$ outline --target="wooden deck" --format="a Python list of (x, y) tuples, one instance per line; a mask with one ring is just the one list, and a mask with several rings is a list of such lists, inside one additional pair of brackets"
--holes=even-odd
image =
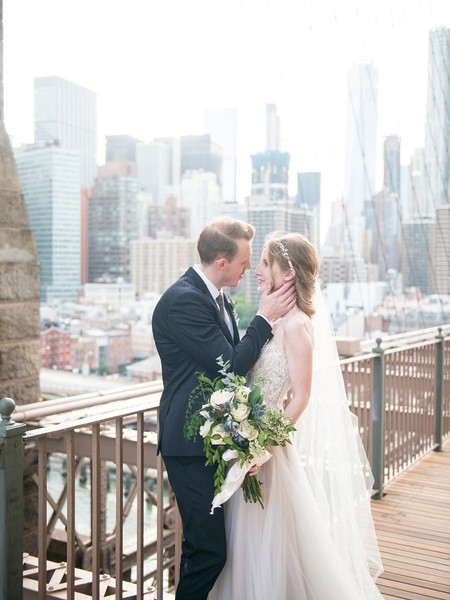
[(372, 500), (372, 508), (385, 571), (378, 580), (378, 586), (385, 600), (450, 600), (450, 439), (443, 446), (443, 452), (431, 452), (385, 488), (385, 495), (381, 501)]

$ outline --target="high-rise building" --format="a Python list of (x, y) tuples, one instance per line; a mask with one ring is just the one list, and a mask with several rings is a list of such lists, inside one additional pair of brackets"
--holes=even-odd
[(97, 102), (95, 92), (56, 76), (38, 77), (34, 79), (34, 130), (35, 142), (50, 142), (57, 143), (62, 148), (79, 152), (80, 186), (91, 186), (96, 175), (97, 125)]
[(404, 221), (402, 225), (401, 258), (401, 270), (403, 278), (403, 284), (404, 288), (419, 288), (424, 295), (429, 294), (431, 289), (436, 288), (436, 278), (434, 274), (433, 262), (435, 227), (434, 218), (423, 216), (421, 217), (417, 216)]
[(143, 142), (131, 136), (123, 134), (119, 135), (110, 135), (106, 136), (105, 159), (105, 163), (114, 162), (127, 161), (136, 162), (136, 147)]
[(222, 186), (223, 150), (213, 139), (212, 134), (205, 134), (203, 135), (197, 135), (181, 136), (180, 141), (181, 165), (180, 172), (182, 177), (188, 171), (201, 171), (210, 172), (216, 175), (217, 182), (220, 187)]
[(280, 120), (277, 114), (277, 110), (275, 104), (266, 104), (266, 148), (265, 152), (258, 153), (251, 156), (252, 168), (251, 197), (263, 196), (270, 198), (271, 202), (280, 203), (286, 203), (289, 198), (289, 175), (290, 153), (280, 151)]
[(16, 154), (16, 162), (24, 196), (39, 256), (41, 279), (41, 302), (48, 302), (55, 300), (77, 301), (80, 284), (80, 188), (79, 153), (53, 144), (35, 144)]
[(427, 109), (425, 140), (425, 173), (426, 215), (434, 215), (436, 208), (450, 204), (450, 109), (450, 28), (441, 28), (430, 31), (429, 38)]
[(217, 183), (216, 175), (212, 172), (196, 171), (189, 171), (184, 173), (181, 183), (181, 208), (190, 210), (190, 232), (189, 236), (192, 240), (197, 238), (201, 230), (210, 220), (218, 215), (220, 211), (220, 189)]
[[(409, 182), (409, 191), (405, 195), (406, 187), (402, 186), (402, 205), (406, 216), (414, 218), (426, 216), (427, 212), (426, 208), (425, 183), (424, 149), (415, 149), (411, 158), (407, 178)], [(403, 202), (406, 198), (408, 201)]]
[(297, 192), (295, 201), (297, 206), (305, 204), (312, 208), (320, 209), (321, 191), (321, 173), (317, 172), (301, 172), (297, 174)]
[(401, 141), (399, 137), (394, 135), (386, 137), (384, 144), (384, 188), (387, 193), (393, 193), (400, 197), (401, 193), (400, 187), (401, 181), (400, 152), (401, 152)]
[(136, 163), (128, 161), (109, 162), (98, 169), (98, 175), (92, 190), (89, 202), (88, 234), (89, 242), (89, 282), (95, 282), (102, 279), (116, 281), (119, 277), (129, 282), (130, 276), (130, 243), (139, 237), (139, 220), (142, 214), (140, 202)]
[(131, 243), (131, 282), (135, 285), (138, 298), (142, 298), (145, 293), (150, 292), (161, 294), (177, 279), (183, 274), (190, 265), (199, 261), (196, 248), (196, 240), (177, 237), (167, 233), (163, 233), (155, 239), (145, 238)]
[(438, 208), (436, 212), (436, 218), (434, 242), (434, 258), (433, 265), (435, 276), (435, 284), (432, 289), (431, 293), (450, 295), (450, 203), (449, 205)]
[[(264, 244), (267, 235), (275, 231), (282, 233), (297, 232), (303, 234), (318, 248), (319, 242), (318, 211), (305, 206), (297, 207), (292, 202), (287, 205), (275, 205), (269, 198), (251, 197), (248, 202), (247, 221), (255, 227), (256, 231), (252, 246), (253, 261), (255, 265), (258, 263)], [(257, 277), (247, 277), (245, 281), (246, 294), (249, 301), (258, 304)]]
[(344, 200), (348, 221), (361, 217), (366, 202), (371, 200), (375, 192), (377, 136), (377, 105), (378, 71), (371, 63), (355, 64), (348, 72), (348, 86), (345, 165)]
[(221, 195), (223, 203), (234, 203), (236, 200), (236, 153), (237, 128), (237, 114), (236, 109), (226, 108), (207, 108), (204, 112), (204, 126), (205, 132), (211, 134), (214, 141), (216, 141), (222, 149), (223, 153), (222, 172), (222, 186)]
[(154, 141), (146, 144), (141, 143), (136, 146), (136, 157), (138, 178), (140, 189), (151, 194), (152, 198), (152, 203), (158, 205), (163, 205), (168, 186), (171, 184), (170, 173), (171, 150), (168, 144)]

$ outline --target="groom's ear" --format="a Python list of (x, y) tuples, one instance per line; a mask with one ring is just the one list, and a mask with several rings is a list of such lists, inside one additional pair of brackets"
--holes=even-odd
[(228, 264), (228, 260), (224, 257), (221, 257), (215, 261), (217, 268), (221, 270), (222, 269)]

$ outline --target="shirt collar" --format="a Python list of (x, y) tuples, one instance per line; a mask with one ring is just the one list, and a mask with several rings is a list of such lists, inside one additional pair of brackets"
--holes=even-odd
[(222, 290), (217, 288), (206, 276), (201, 270), (199, 264), (195, 264), (194, 263), (193, 268), (196, 272), (202, 279), (207, 287), (213, 299), (216, 300), (218, 295)]

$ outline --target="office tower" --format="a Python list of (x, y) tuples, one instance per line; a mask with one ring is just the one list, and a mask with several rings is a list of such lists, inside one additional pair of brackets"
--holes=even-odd
[(69, 301), (77, 301), (80, 283), (80, 188), (79, 153), (53, 144), (34, 144), (16, 155), (16, 162), (29, 217), (39, 256), (41, 280), (41, 302), (50, 302), (54, 300)]
[(295, 201), (297, 206), (305, 204), (312, 208), (320, 209), (321, 191), (321, 173), (317, 172), (301, 172), (297, 174), (297, 192)]
[(218, 185), (222, 187), (222, 175), (223, 153), (222, 149), (213, 139), (211, 134), (198, 135), (182, 136), (180, 139), (180, 146), (181, 164), (180, 168), (181, 178), (188, 171), (201, 171), (210, 172), (216, 175)]
[(219, 144), (223, 151), (222, 176), (222, 191), (221, 196), (224, 203), (232, 203), (236, 202), (236, 149), (237, 127), (237, 113), (235, 109), (227, 108), (207, 108), (204, 112), (204, 126), (205, 132), (212, 135), (213, 140)]
[(379, 274), (380, 280), (385, 280), (389, 269), (394, 269), (399, 273), (400, 267), (401, 220), (399, 197), (396, 193), (389, 193), (386, 189), (382, 189), (371, 201), (367, 202), (365, 214), (366, 220), (366, 228), (371, 234), (369, 241), (368, 239), (369, 246), (366, 258), (372, 264), (378, 265)]
[(163, 232), (155, 239), (145, 238), (131, 243), (131, 282), (135, 285), (138, 298), (142, 298), (145, 293), (150, 292), (161, 294), (193, 264), (199, 261), (196, 248), (196, 239), (189, 239), (177, 237), (169, 233)]
[[(247, 221), (255, 227), (256, 231), (252, 245), (253, 263), (257, 264), (259, 260), (264, 244), (267, 235), (275, 231), (282, 233), (297, 232), (305, 235), (317, 248), (319, 243), (319, 232), (317, 211), (306, 206), (297, 207), (292, 203), (284, 206), (275, 204), (268, 199), (250, 198), (248, 204)], [(246, 295), (249, 301), (258, 304), (257, 277), (246, 277), (245, 283)]]
[(138, 179), (140, 189), (151, 194), (152, 198), (152, 203), (158, 205), (163, 205), (167, 189), (171, 183), (170, 176), (171, 149), (167, 143), (154, 141), (146, 144), (141, 143), (136, 145), (136, 156)]
[(431, 293), (450, 295), (450, 203), (449, 205), (438, 208), (436, 212), (436, 219), (434, 243), (434, 256), (433, 265), (435, 277), (435, 285), (431, 288)]
[(106, 135), (105, 159), (105, 163), (125, 161), (136, 162), (136, 151), (137, 145), (143, 143), (139, 140), (129, 135)]
[(269, 198), (271, 202), (280, 203), (284, 203), (288, 201), (289, 197), (289, 192), (288, 188), (289, 180), (289, 175), (290, 153), (279, 151), (280, 129), (280, 121), (276, 110), (276, 106), (272, 104), (266, 104), (266, 148), (265, 152), (255, 154), (251, 156), (252, 168), (251, 197), (262, 196)]
[(425, 137), (425, 173), (426, 215), (434, 215), (436, 208), (450, 204), (450, 109), (450, 28), (439, 28), (429, 32), (428, 82), (427, 97), (427, 111)]
[[(407, 178), (408, 182), (408, 188), (405, 185), (401, 190), (408, 190), (406, 195), (408, 202), (401, 202), (408, 217), (416, 217), (425, 216), (427, 212), (426, 207), (425, 178), (424, 149), (415, 149), (410, 161)], [(404, 195), (402, 191), (402, 201)]]
[(375, 192), (376, 157), (377, 135), (377, 104), (378, 70), (370, 63), (354, 65), (348, 72), (348, 86), (346, 134), (344, 202), (349, 223), (363, 214), (365, 203), (371, 199)]
[(89, 266), (88, 271), (90, 283), (103, 279), (115, 281), (120, 277), (129, 282), (130, 274), (130, 242), (138, 238), (140, 213), (139, 192), (136, 163), (129, 161), (119, 161), (108, 163), (98, 169), (98, 175), (92, 190), (89, 205)]
[(189, 171), (184, 173), (181, 183), (181, 208), (190, 210), (190, 228), (189, 237), (193, 239), (197, 238), (201, 230), (210, 220), (218, 215), (220, 210), (220, 189), (217, 183), (216, 175), (212, 172), (194, 171)]
[(384, 188), (387, 192), (396, 194), (400, 197), (401, 170), (400, 163), (401, 141), (399, 137), (394, 135), (386, 137), (384, 144)]
[(34, 79), (34, 128), (35, 142), (51, 142), (58, 143), (61, 148), (77, 151), (80, 157), (80, 186), (90, 186), (93, 182), (96, 174), (97, 126), (97, 117), (96, 94), (92, 91), (57, 76), (39, 77)]
[(149, 237), (154, 239), (162, 232), (170, 233), (175, 237), (182, 237), (186, 238), (190, 236), (191, 209), (181, 207), (178, 198), (174, 195), (169, 194), (166, 198), (163, 205), (150, 205), (148, 208), (147, 227), (147, 231), (146, 235), (141, 237)]
[(419, 288), (424, 295), (429, 294), (431, 289), (435, 287), (436, 281), (433, 269), (433, 262), (435, 227), (434, 218), (423, 216), (416, 216), (403, 221), (402, 230), (401, 253), (401, 270), (403, 278), (403, 286), (405, 289), (412, 288)]
[(281, 130), (280, 119), (277, 112), (277, 108), (275, 104), (266, 104), (266, 151), (280, 151), (280, 144)]
[(163, 143), (167, 145), (170, 150), (169, 173), (169, 179), (170, 185), (176, 188), (179, 186), (181, 178), (181, 143), (180, 138), (166, 137), (159, 137), (154, 139), (154, 142), (159, 143)]

